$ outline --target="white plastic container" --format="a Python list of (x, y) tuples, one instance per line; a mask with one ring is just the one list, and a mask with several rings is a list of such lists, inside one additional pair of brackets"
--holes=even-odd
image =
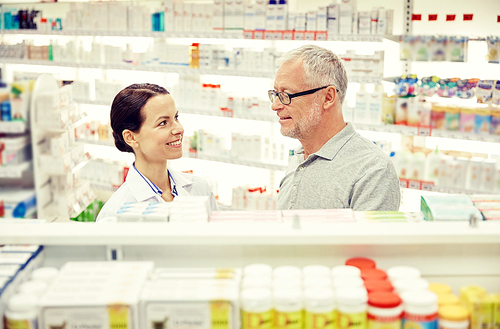
[(333, 286), (335, 290), (343, 289), (360, 288), (364, 288), (364, 282), (361, 278), (357, 277), (338, 277), (333, 280)]
[(291, 277), (299, 277), (299, 279), (302, 275), (302, 269), (296, 266), (280, 266), (273, 269), (273, 276), (276, 280), (276, 278)]
[(426, 280), (422, 278), (418, 278), (414, 279), (399, 279), (393, 282), (393, 286), (398, 293), (400, 294), (406, 291), (424, 291), (429, 289), (429, 282)]
[(331, 273), (333, 279), (340, 277), (360, 277), (361, 273), (360, 269), (354, 266), (346, 265), (342, 265), (334, 267), (333, 266)]
[(458, 305), (450, 305), (444, 306), (439, 308), (439, 319), (438, 321), (439, 325), (439, 329), (468, 329), (470, 324), (469, 318), (470, 314), (468, 310), (462, 306)]
[(48, 288), (48, 284), (46, 282), (42, 281), (34, 281), (30, 280), (20, 285), (18, 290), (20, 294), (31, 294), (36, 295), (39, 299), (47, 289)]
[(331, 271), (329, 267), (322, 265), (310, 265), (302, 268), (302, 274), (304, 278), (309, 277), (317, 277), (324, 276), (329, 277), (330, 275), (330, 271)]
[(335, 300), (334, 292), (330, 289), (316, 288), (305, 289), (304, 297), (305, 301), (304, 328), (316, 328), (333, 329), (336, 323)]
[(328, 277), (304, 277), (303, 280), (303, 288), (305, 289), (314, 288), (318, 288), (331, 289), (332, 287), (332, 280)]
[(394, 282), (399, 279), (413, 279), (421, 277), (421, 272), (417, 268), (409, 266), (393, 266), (387, 270), (387, 274), (390, 281)]
[(17, 328), (36, 329), (38, 328), (37, 321), (37, 299), (36, 295), (20, 294), (16, 294), (11, 297), (8, 302), (8, 308), (5, 313), (6, 325), (7, 328)]
[(266, 288), (270, 289), (272, 285), (272, 281), (270, 277), (266, 276), (246, 276), (242, 278), (241, 289), (243, 290), (249, 288)]
[(373, 292), (368, 295), (368, 312), (367, 316), (368, 322), (368, 329), (401, 329), (401, 324), (403, 309), (402, 301), (400, 297), (391, 292)]
[(267, 276), (271, 277), (273, 270), (273, 269), (270, 265), (261, 263), (254, 263), (256, 264), (251, 264), (244, 267), (243, 270), (243, 276), (248, 276), (252, 275), (261, 276)]
[(366, 289), (362, 288), (355, 288), (353, 289), (341, 289), (336, 291), (337, 307), (337, 315), (338, 313), (337, 325), (339, 328), (350, 329), (365, 329), (367, 324), (367, 304), (368, 298)]
[(302, 281), (300, 277), (277, 277), (279, 278), (274, 278), (272, 285), (273, 290), (288, 289), (301, 289), (302, 287)]
[(403, 301), (404, 315), (403, 314), (402, 327), (404, 328), (406, 322), (410, 322), (423, 329), (437, 329), (438, 323), (438, 298), (436, 294), (430, 291), (405, 291), (400, 296)]
[(428, 154), (427, 157), (426, 161), (425, 180), (428, 181), (433, 182), (437, 185), (438, 184), (439, 174), (440, 161), (441, 157), (442, 156), (437, 147), (436, 148), (433, 152)]
[(241, 301), (242, 329), (246, 329), (255, 328), (255, 322), (260, 324), (259, 328), (270, 329), (272, 328), (272, 313), (271, 290), (264, 288), (249, 288), (241, 291)]
[(33, 271), (31, 275), (31, 280), (36, 281), (43, 281), (47, 283), (48, 284), (50, 284), (54, 279), (59, 271), (57, 268), (53, 267), (40, 267)]
[(274, 327), (279, 328), (302, 329), (303, 325), (303, 298), (301, 289), (275, 289), (273, 293), (274, 317)]

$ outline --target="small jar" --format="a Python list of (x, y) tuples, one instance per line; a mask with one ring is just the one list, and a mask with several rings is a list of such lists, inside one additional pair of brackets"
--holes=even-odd
[(364, 285), (368, 293), (376, 292), (377, 291), (384, 291), (391, 292), (394, 290), (392, 285), (390, 281), (386, 280), (364, 280)]
[(271, 294), (271, 290), (264, 288), (249, 288), (241, 291), (241, 309), (242, 329), (250, 329), (254, 328), (271, 329), (273, 325)]
[(451, 294), (446, 294), (438, 295), (438, 303), (439, 307), (441, 307), (449, 305), (460, 305), (460, 300), (456, 295), (449, 293)]
[(402, 301), (399, 296), (391, 292), (386, 292), (381, 291), (368, 294), (368, 312), (367, 316), (368, 322), (368, 329), (401, 329), (401, 324), (403, 309)]
[(244, 276), (242, 280), (241, 289), (243, 290), (247, 288), (266, 288), (270, 289), (272, 285), (272, 281), (270, 277), (266, 276)]
[(322, 265), (309, 265), (302, 268), (302, 274), (304, 278), (309, 277), (322, 277), (327, 276), (325, 277), (330, 277), (330, 268), (326, 266)]
[(340, 277), (360, 277), (361, 272), (359, 268), (353, 266), (345, 265), (339, 265), (341, 266), (336, 266), (332, 268), (331, 273), (333, 279)]
[(366, 269), (371, 269), (376, 268), (376, 263), (372, 259), (361, 257), (354, 257), (356, 258), (351, 258), (346, 261), (344, 265), (348, 265), (357, 267), (361, 270)]
[(329, 289), (315, 288), (310, 289), (306, 289), (304, 294), (305, 298), (305, 316), (304, 320), (305, 328), (309, 329), (311, 328), (334, 329), (336, 325), (337, 318), (335, 308), (335, 296), (333, 290)]
[(38, 328), (37, 315), (37, 305), (38, 299), (36, 295), (30, 294), (16, 294), (11, 297), (8, 302), (7, 310), (5, 313), (6, 329), (15, 328), (36, 329)]
[(438, 312), (439, 316), (439, 320), (438, 321), (439, 325), (439, 329), (468, 329), (470, 322), (470, 314), (468, 310), (462, 306), (458, 305), (449, 305), (440, 307)]
[(364, 288), (364, 283), (362, 279), (358, 277), (339, 277), (335, 279), (334, 278), (333, 285), (334, 289), (337, 290), (341, 289), (360, 288)]
[(20, 285), (18, 291), (22, 294), (33, 294), (37, 296), (39, 298), (44, 294), (48, 287), (47, 283), (43, 281), (34, 281), (30, 280)]
[(342, 289), (336, 291), (337, 307), (337, 327), (345, 329), (365, 329), (367, 322), (367, 302), (368, 298), (366, 289), (362, 288), (356, 288), (352, 289)]
[(274, 329), (279, 329), (283, 328), (290, 329), (303, 329), (303, 314), (302, 289), (289, 289), (276, 289), (273, 291), (274, 311)]
[(387, 274), (390, 281), (393, 282), (399, 279), (412, 279), (421, 277), (421, 272), (417, 268), (409, 266), (396, 266), (392, 267), (387, 270)]
[(313, 288), (317, 288), (332, 289), (332, 280), (328, 277), (304, 277), (303, 280), (303, 287), (304, 289)]
[(384, 270), (373, 268), (375, 269), (363, 269), (361, 272), (361, 278), (364, 280), (386, 280), (387, 278), (387, 274)]
[(57, 275), (59, 271), (58, 270), (57, 268), (53, 267), (40, 267), (42, 268), (35, 269), (32, 273), (31, 279), (34, 281), (43, 281), (47, 283), (48, 284), (50, 284)]
[(290, 289), (301, 289), (302, 287), (302, 281), (300, 277), (284, 277), (280, 278), (276, 278), (273, 280), (272, 287), (273, 290)]
[(301, 278), (302, 276), (302, 272), (301, 268), (294, 266), (281, 266), (274, 268), (273, 273), (273, 275), (274, 279), (286, 277), (296, 277)]
[(406, 323), (412, 323), (417, 327), (424, 329), (437, 329), (438, 319), (438, 307), (437, 296), (435, 293), (428, 291), (405, 291), (400, 296), (403, 301), (404, 314), (402, 325), (404, 329)]
[(452, 292), (452, 290), (450, 286), (446, 284), (440, 283), (430, 283), (429, 286), (429, 290), (435, 293), (439, 296), (440, 295), (444, 295), (451, 294)]

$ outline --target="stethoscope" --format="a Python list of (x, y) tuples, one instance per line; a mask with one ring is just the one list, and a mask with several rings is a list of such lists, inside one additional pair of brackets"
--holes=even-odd
[[(142, 174), (135, 166), (134, 162), (133, 167), (136, 171), (144, 180), (153, 191), (156, 194), (161, 197), (163, 193), (163, 191), (157, 186), (152, 182), (144, 176)], [(177, 197), (178, 193), (176, 187), (175, 181), (172, 176), (169, 170), (167, 169), (170, 179), (173, 185), (173, 187), (171, 193), (172, 196)]]

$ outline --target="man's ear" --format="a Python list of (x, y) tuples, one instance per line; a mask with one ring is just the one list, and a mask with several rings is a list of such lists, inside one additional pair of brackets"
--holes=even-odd
[(330, 109), (331, 108), (337, 103), (338, 99), (338, 93), (335, 87), (333, 86), (329, 86), (326, 90), (324, 103), (323, 104), (323, 109), (326, 110)]
[(135, 138), (135, 133), (130, 130), (126, 129), (124, 131), (123, 129), (122, 135), (125, 142), (126, 143), (133, 148), (136, 148), (139, 144), (137, 140)]

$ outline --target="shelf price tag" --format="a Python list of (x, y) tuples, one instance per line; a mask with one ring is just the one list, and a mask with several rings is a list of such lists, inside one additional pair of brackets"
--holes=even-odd
[(446, 16), (446, 21), (454, 21), (456, 17), (456, 15), (454, 14), (449, 14), (447, 15)]
[(244, 38), (247, 39), (254, 39), (254, 31), (252, 30), (245, 30), (244, 33)]
[(399, 178), (400, 183), (400, 187), (403, 188), (408, 188), (408, 180), (401, 178)]
[(422, 17), (422, 15), (420, 14), (412, 14), (411, 20), (414, 21), (421, 21)]
[(437, 21), (437, 19), (438, 15), (436, 14), (429, 14), (428, 16), (428, 20), (431, 21)]
[(473, 19), (473, 14), (463, 14), (463, 21), (472, 21)]
[(423, 181), (421, 183), (421, 190), (428, 191), (434, 191), (434, 184), (433, 182)]
[(283, 32), (283, 40), (293, 40), (293, 31), (288, 30)]
[(305, 40), (305, 32), (303, 31), (295, 31), (294, 34), (294, 40)]
[(418, 136), (427, 136), (425, 137), (431, 136), (431, 127), (421, 126), (419, 126), (418, 129)]
[(316, 40), (322, 41), (326, 41), (327, 39), (327, 31), (317, 31), (316, 34)]
[(264, 31), (260, 30), (255, 30), (254, 33), (254, 39), (263, 40), (264, 40)]
[(316, 31), (306, 31), (305, 34), (305, 40), (314, 41), (316, 36)]
[(264, 34), (264, 39), (267, 40), (274, 40), (274, 31), (265, 31)]
[(420, 181), (413, 180), (409, 180), (408, 183), (408, 188), (413, 189), (419, 190), (421, 189), (421, 185)]

